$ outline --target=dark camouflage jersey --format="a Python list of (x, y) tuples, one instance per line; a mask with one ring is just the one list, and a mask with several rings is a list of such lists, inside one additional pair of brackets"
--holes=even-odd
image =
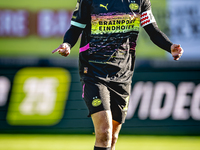
[(72, 25), (83, 29), (80, 48), (79, 61), (79, 66), (81, 78), (98, 78), (106, 81), (121, 82), (125, 83), (130, 82), (134, 71), (135, 51), (136, 43), (139, 31), (140, 26), (144, 27), (149, 24), (155, 22), (155, 20), (151, 12), (151, 5), (149, 0), (78, 0), (75, 10), (72, 17), (71, 24)]

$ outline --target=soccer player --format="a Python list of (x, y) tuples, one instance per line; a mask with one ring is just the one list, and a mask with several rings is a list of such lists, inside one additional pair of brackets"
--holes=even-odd
[(83, 87), (83, 92), (82, 96), (89, 110), (89, 116), (91, 116), (94, 125), (96, 140), (94, 150), (115, 150), (115, 146), (122, 124), (125, 120), (128, 106), (131, 84), (134, 69), (135, 53), (135, 48), (140, 26), (142, 26), (156, 45), (172, 54), (174, 60), (178, 60), (182, 56), (183, 50), (178, 44), (174, 44), (168, 39), (166, 35), (159, 30), (151, 10), (151, 5), (150, 0), (78, 0), (76, 7), (71, 20), (71, 25), (64, 37), (63, 43), (51, 53), (59, 52), (63, 56), (67, 56), (70, 54), (70, 50), (76, 43), (81, 33), (82, 33), (79, 58), (79, 71)]

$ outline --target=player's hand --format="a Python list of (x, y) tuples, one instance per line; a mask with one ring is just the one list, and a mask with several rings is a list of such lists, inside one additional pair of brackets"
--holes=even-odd
[(64, 43), (59, 46), (59, 47), (52, 51), (52, 53), (53, 53), (57, 52), (63, 56), (67, 57), (70, 53), (70, 48), (69, 44), (65, 43)]
[(174, 44), (171, 46), (171, 53), (173, 58), (174, 56), (174, 60), (179, 60), (179, 59), (182, 55), (184, 51), (183, 50), (180, 45)]

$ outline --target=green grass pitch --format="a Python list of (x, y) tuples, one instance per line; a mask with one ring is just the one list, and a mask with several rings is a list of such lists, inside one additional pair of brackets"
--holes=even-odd
[[(35, 134), (31, 135), (27, 134), (0, 134), (0, 150), (93, 150), (94, 140), (95, 142), (95, 136), (93, 135), (41, 135)], [(199, 150), (200, 146), (200, 137), (198, 136), (142, 136), (124, 135), (120, 135), (119, 138), (118, 142), (116, 146), (116, 150)]]

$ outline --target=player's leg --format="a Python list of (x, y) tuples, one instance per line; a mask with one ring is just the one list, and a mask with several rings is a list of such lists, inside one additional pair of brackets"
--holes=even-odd
[(109, 150), (111, 149), (112, 131), (112, 117), (110, 107), (110, 93), (106, 85), (98, 80), (92, 80), (92, 78), (89, 82), (89, 80), (83, 81), (83, 93), (82, 97), (83, 97), (89, 110), (89, 116), (91, 116), (94, 125), (96, 138), (95, 146), (94, 150)]
[(95, 146), (94, 150), (98, 150), (102, 149), (106, 150), (110, 150), (112, 139), (112, 118), (111, 111), (109, 110), (106, 110), (102, 111), (95, 113), (91, 115), (93, 122), (95, 130), (95, 134), (96, 138)]
[(111, 150), (115, 150), (115, 146), (118, 139), (118, 136), (122, 126), (122, 124), (114, 120), (113, 119), (112, 124), (113, 124), (112, 135)]
[(110, 84), (109, 89), (110, 89), (111, 105), (112, 118), (113, 120), (112, 122), (113, 126), (112, 139), (111, 150), (115, 150), (115, 146), (118, 138), (119, 133), (121, 129), (122, 125), (125, 121), (126, 116), (127, 112), (128, 105), (130, 92), (130, 84), (121, 84), (118, 83), (114, 84)]

